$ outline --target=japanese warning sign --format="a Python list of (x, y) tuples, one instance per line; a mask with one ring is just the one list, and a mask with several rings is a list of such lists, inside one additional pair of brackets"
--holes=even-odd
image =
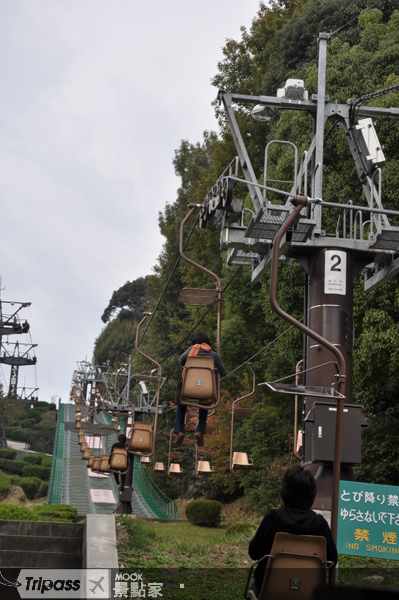
[(347, 481), (340, 481), (338, 521), (338, 539), (337, 548), (339, 553), (346, 554), (399, 560), (399, 487)]

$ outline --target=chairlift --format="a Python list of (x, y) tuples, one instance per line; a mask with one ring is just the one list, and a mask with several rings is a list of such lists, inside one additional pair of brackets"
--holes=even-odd
[(170, 433), (169, 447), (168, 460), (168, 476), (177, 475), (181, 475), (183, 472), (179, 463), (171, 463), (171, 448), (173, 432), (173, 427)]
[[(220, 373), (215, 369), (212, 357), (188, 357), (183, 372), (183, 378), (180, 401), (182, 405), (201, 408), (214, 409), (220, 402)], [(220, 278), (214, 273), (187, 257), (184, 253), (184, 228), (186, 223), (200, 205), (190, 203), (190, 211), (183, 220), (180, 227), (179, 252), (184, 261), (192, 265), (213, 278), (215, 289), (209, 289), (205, 286), (201, 288), (184, 288), (178, 300), (180, 304), (188, 306), (213, 306), (217, 301), (217, 351), (220, 356), (221, 344), (221, 300), (222, 290)]]
[[(152, 456), (155, 450), (155, 441), (156, 437), (158, 416), (160, 391), (162, 380), (162, 369), (160, 364), (139, 349), (139, 334), (141, 326), (150, 314), (149, 312), (145, 312), (143, 318), (137, 326), (135, 344), (135, 350), (142, 356), (156, 365), (157, 375), (138, 374), (132, 377), (137, 381), (157, 382), (157, 387), (156, 402), (154, 418), (154, 423), (134, 422), (129, 440), (127, 446), (129, 454), (140, 456)], [(124, 399), (132, 405), (134, 415), (134, 404), (128, 399)], [(116, 379), (115, 381), (115, 389), (116, 387)]]
[(213, 473), (213, 469), (211, 466), (209, 461), (203, 460), (198, 460), (198, 446), (199, 445), (195, 444), (195, 462), (194, 475), (197, 476), (201, 475), (208, 476), (212, 474)]
[(81, 457), (85, 460), (88, 460), (90, 458), (91, 454), (91, 450), (88, 448), (83, 451), (83, 456)]
[[(247, 452), (233, 452), (234, 423), (234, 418), (235, 414), (240, 407), (236, 408), (239, 403), (243, 400), (249, 397), (254, 394), (255, 390), (255, 374), (252, 367), (252, 363), (248, 362), (247, 364), (251, 371), (253, 376), (253, 383), (251, 392), (235, 400), (232, 405), (231, 427), (230, 448), (230, 469), (233, 473), (238, 469), (240, 470), (247, 469), (253, 466), (252, 459), (248, 459)], [(249, 410), (242, 407), (240, 408), (247, 411)], [(238, 418), (244, 418), (243, 416)]]
[(155, 462), (154, 469), (154, 471), (159, 472), (165, 472), (165, 467), (163, 462)]
[(151, 462), (149, 457), (147, 456), (141, 456), (140, 460), (140, 464), (145, 465), (151, 464), (149, 463)]
[(129, 460), (128, 453), (126, 448), (114, 448), (110, 456), (109, 463), (109, 471), (118, 473), (123, 474), (127, 473), (129, 465)]

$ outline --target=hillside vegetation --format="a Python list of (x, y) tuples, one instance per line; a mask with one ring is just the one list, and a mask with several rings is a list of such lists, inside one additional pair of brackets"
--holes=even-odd
[[(292, 397), (274, 394), (258, 387), (255, 396), (247, 402), (255, 411), (251, 419), (235, 423), (234, 449), (247, 452), (255, 464), (250, 472), (239, 475), (229, 472), (230, 402), (252, 388), (248, 368), (240, 366), (252, 356), (258, 383), (273, 380), (294, 372), (297, 361), (302, 358), (303, 338), (297, 330), (291, 328), (270, 309), (268, 276), (253, 285), (248, 267), (226, 269), (224, 255), (219, 248), (219, 232), (209, 225), (206, 230), (193, 229), (186, 251), (191, 258), (220, 275), (223, 285), (222, 359), (229, 373), (223, 382), (222, 403), (209, 423), (215, 426), (215, 432), (206, 438), (205, 450), (211, 458), (215, 471), (210, 480), (195, 480), (193, 476), (193, 445), (188, 440), (178, 453), (185, 475), (178, 483), (158, 474), (155, 481), (171, 496), (203, 494), (216, 499), (244, 493), (260, 511), (276, 504), (281, 474), (294, 461), (292, 437), (294, 418)], [(334, 36), (328, 46), (327, 95), (340, 102), (399, 83), (399, 1), (331, 0), (272, 0), (267, 7), (262, 1), (249, 30), (243, 28), (240, 40), (227, 40), (212, 83), (216, 87), (235, 93), (274, 95), (289, 77), (303, 78), (309, 95), (317, 92), (317, 36), (320, 31), (335, 31), (350, 21), (348, 26)], [(136, 324), (143, 310), (158, 307), (141, 343), (144, 351), (161, 363), (165, 380), (161, 400), (173, 404), (179, 373), (178, 357), (188, 347), (193, 331), (206, 331), (216, 348), (216, 309), (184, 308), (176, 303), (183, 286), (197, 287), (210, 282), (205, 275), (182, 261), (177, 264), (180, 221), (187, 214), (189, 202), (202, 203), (204, 197), (236, 154), (231, 134), (223, 113), (215, 102), (218, 131), (205, 131), (201, 141), (182, 140), (172, 163), (181, 182), (175, 201), (168, 201), (157, 222), (164, 239), (164, 246), (152, 274), (124, 285), (114, 293), (103, 317), (106, 326), (95, 343), (94, 359), (99, 365), (108, 360), (116, 368), (132, 354)], [(399, 300), (398, 279), (394, 279), (370, 293), (365, 294), (360, 278), (355, 284), (354, 403), (361, 404), (369, 422), (363, 433), (363, 462), (356, 472), (360, 481), (399, 485), (399, 448), (395, 438), (399, 427)], [(272, 139), (289, 140), (297, 144), (300, 154), (309, 146), (311, 139), (311, 117), (305, 113), (281, 111), (268, 123), (255, 122), (246, 107), (237, 107), (235, 113), (257, 177), (263, 178), (264, 145)], [(365, 203), (344, 134), (337, 129), (326, 145), (324, 171), (324, 201)], [(374, 123), (386, 157), (383, 173), (383, 203), (385, 208), (399, 210), (399, 122), (380, 118)], [(281, 265), (277, 299), (284, 310), (299, 319), (303, 317), (304, 272), (298, 263)], [(292, 180), (292, 164), (285, 152), (278, 148), (271, 153), (270, 178)], [(399, 93), (395, 92), (373, 99), (370, 103), (375, 106), (399, 106)], [(246, 187), (236, 187), (236, 197), (244, 198), (247, 208), (251, 207)], [(157, 460), (165, 460), (168, 445), (157, 445)], [(173, 418), (171, 411), (168, 421), (161, 421), (159, 429), (171, 430)], [(331, 219), (322, 224), (328, 231), (334, 232), (336, 221)], [(139, 371), (145, 364), (134, 357), (134, 370)], [(194, 217), (185, 229), (187, 238), (194, 223)], [(188, 426), (195, 427), (195, 415)]]

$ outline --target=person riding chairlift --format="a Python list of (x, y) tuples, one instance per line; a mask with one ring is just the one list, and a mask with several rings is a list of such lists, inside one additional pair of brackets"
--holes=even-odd
[[(213, 358), (215, 367), (223, 378), (227, 373), (219, 355), (212, 350), (208, 336), (203, 333), (196, 333), (192, 339), (192, 344), (179, 358), (179, 362), (183, 367), (186, 363), (188, 356), (210, 356)], [(176, 417), (174, 431), (176, 436), (175, 440), (176, 446), (182, 446), (185, 435), (185, 418), (187, 406), (178, 404), (176, 412)], [(204, 437), (206, 429), (208, 410), (200, 407), (198, 415), (198, 423), (196, 429), (196, 444), (201, 447), (204, 445)]]

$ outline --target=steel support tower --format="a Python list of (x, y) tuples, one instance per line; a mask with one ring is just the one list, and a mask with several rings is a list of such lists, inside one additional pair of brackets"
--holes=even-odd
[[(301, 80), (288, 80), (276, 97), (243, 95), (219, 91), (218, 101), (223, 106), (238, 155), (224, 171), (200, 205), (200, 227), (204, 228), (210, 219), (220, 231), (221, 250), (227, 251), (227, 265), (245, 265), (251, 268), (253, 282), (259, 281), (271, 267), (273, 253), (278, 253), (281, 260), (293, 258), (301, 264), (306, 274), (305, 299), (305, 325), (340, 351), (345, 361), (346, 376), (342, 381), (342, 394), (345, 399), (342, 429), (342, 446), (339, 450), (338, 476), (344, 479), (353, 479), (353, 465), (360, 463), (360, 429), (366, 423), (359, 406), (352, 404), (353, 304), (353, 278), (362, 273), (365, 290), (371, 290), (399, 272), (399, 228), (390, 225), (388, 216), (398, 216), (399, 212), (384, 209), (381, 199), (382, 166), (385, 160), (372, 123), (371, 117), (399, 118), (399, 109), (362, 106), (363, 97), (343, 104), (331, 102), (326, 92), (326, 70), (328, 33), (319, 33), (318, 92), (309, 99)], [(337, 420), (337, 361), (333, 352), (307, 335), (304, 346), (303, 429), (303, 450), (302, 463), (315, 474), (317, 485), (315, 508), (331, 510), (337, 491), (333, 492), (334, 435)], [(263, 179), (261, 184), (256, 176), (234, 113), (234, 105), (251, 106), (254, 119), (267, 122), (279, 110), (305, 111), (312, 116), (313, 138), (309, 148), (299, 159), (296, 145), (286, 140), (272, 140), (266, 145)], [(351, 199), (346, 204), (323, 202), (323, 155), (325, 139), (325, 125), (329, 121), (344, 131), (366, 201), (363, 206), (354, 206)], [(284, 184), (268, 178), (269, 151), (271, 144), (286, 144), (293, 152), (294, 179), (290, 191), (284, 191)], [(275, 247), (277, 233), (294, 209), (292, 199), (299, 195), (307, 199), (296, 220)], [(327, 234), (323, 227), (323, 208), (327, 210), (340, 208), (335, 234)], [(234, 199), (234, 188), (238, 182), (246, 183), (252, 203), (251, 210), (245, 208), (242, 200)], [(281, 194), (281, 204), (269, 201), (270, 192)], [(275, 385), (274, 390), (291, 393), (286, 386)]]

